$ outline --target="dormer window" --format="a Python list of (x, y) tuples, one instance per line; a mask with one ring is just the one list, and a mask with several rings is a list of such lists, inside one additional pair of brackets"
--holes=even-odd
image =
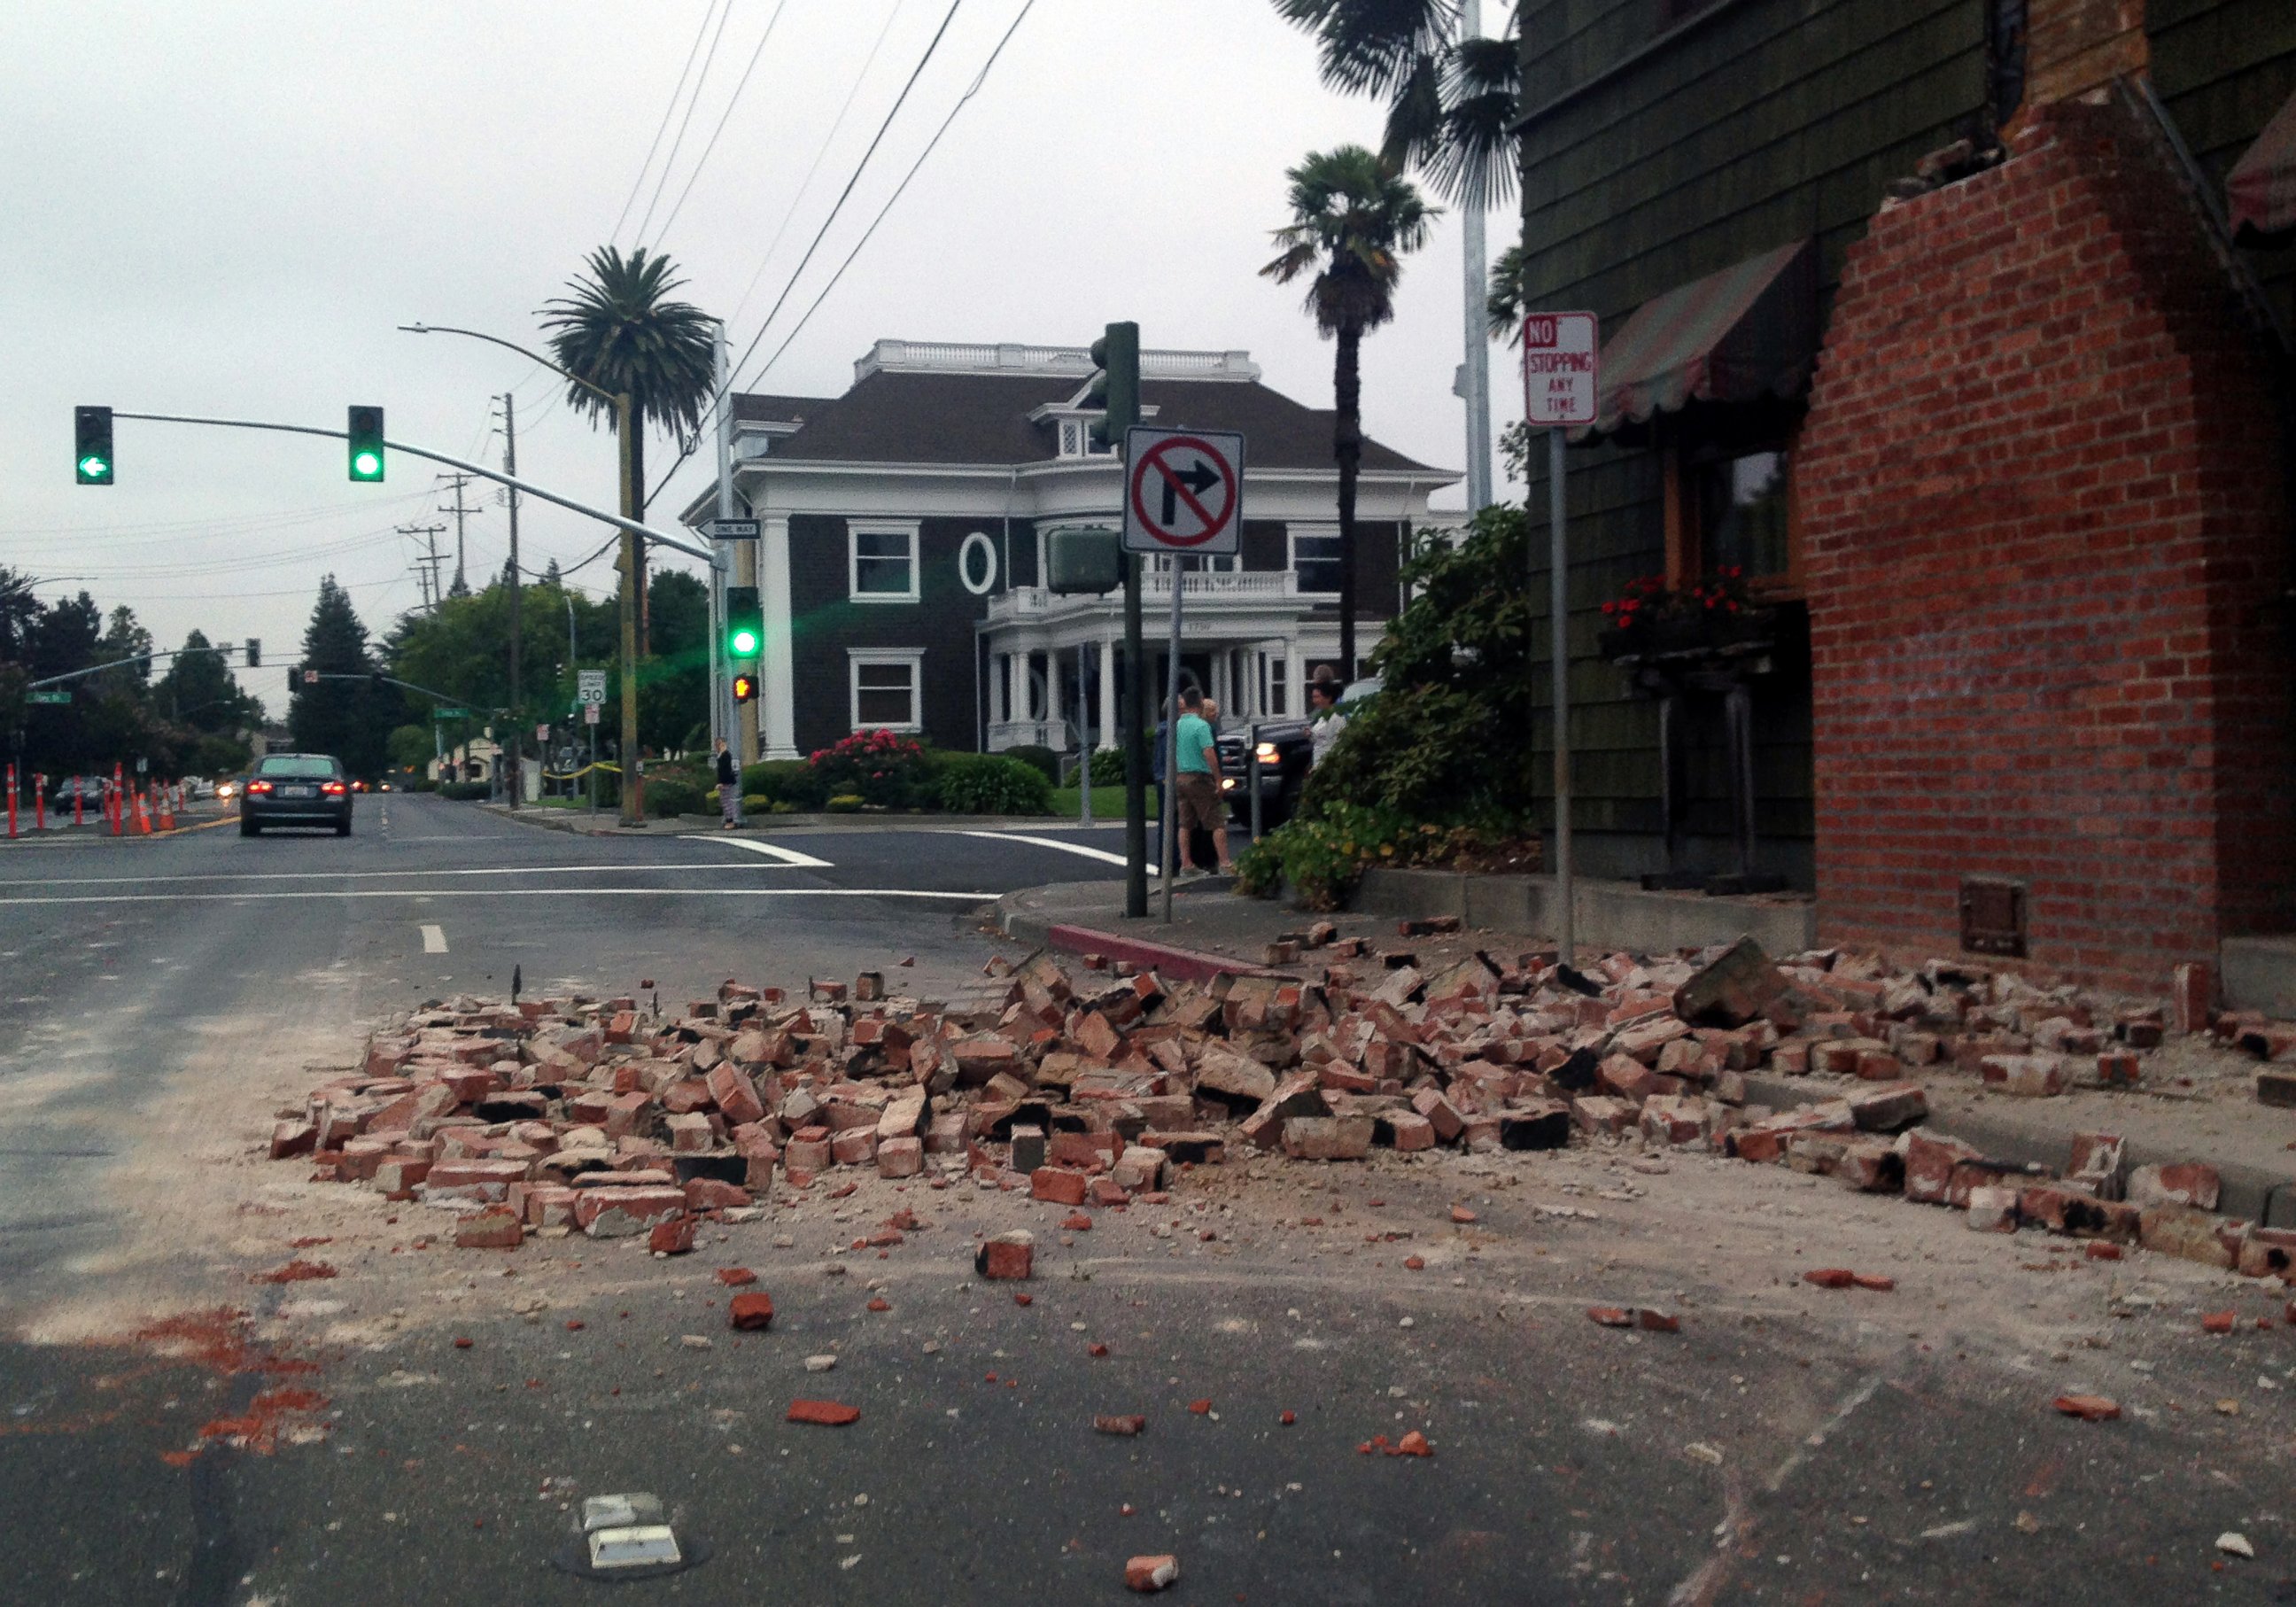
[(1095, 447), (1091, 442), (1092, 426), (1099, 421), (1096, 416), (1063, 418), (1059, 421), (1059, 455), (1062, 457), (1113, 456), (1112, 451)]

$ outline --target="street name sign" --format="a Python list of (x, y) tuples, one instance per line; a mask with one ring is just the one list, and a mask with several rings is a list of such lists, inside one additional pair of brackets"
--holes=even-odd
[(1596, 422), (1598, 404), (1598, 319), (1590, 312), (1529, 313), (1524, 321), (1524, 369), (1526, 418), (1532, 427), (1586, 425)]
[(761, 521), (755, 520), (739, 520), (720, 519), (709, 521), (704, 527), (706, 534), (714, 540), (758, 540), (761, 533)]
[(41, 705), (68, 705), (73, 701), (69, 689), (36, 690), (27, 693), (25, 701), (29, 704)]
[(451, 719), (459, 719), (467, 717), (467, 711), (458, 709), (441, 708), (434, 709), (434, 720), (440, 721)]
[(1127, 464), (1123, 548), (1130, 553), (1233, 554), (1240, 553), (1244, 437), (1237, 432), (1177, 430), (1136, 426), (1127, 431)]
[(585, 669), (578, 671), (578, 701), (583, 703), (595, 705), (603, 703), (606, 700), (606, 672), (602, 669)]

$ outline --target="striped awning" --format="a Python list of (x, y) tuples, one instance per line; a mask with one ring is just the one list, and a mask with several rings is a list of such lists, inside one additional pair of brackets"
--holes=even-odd
[(1594, 425), (1573, 435), (1578, 440), (1603, 436), (1696, 402), (1734, 403), (1799, 396), (1808, 385), (1817, 346), (1816, 252), (1813, 242), (1804, 239), (1655, 296), (1634, 312), (1602, 349), (1597, 418)]
[(2282, 244), (2296, 235), (2296, 98), (2292, 98), (2274, 117), (2255, 143), (2236, 163), (2226, 180), (2230, 220), (2236, 241), (2244, 245)]

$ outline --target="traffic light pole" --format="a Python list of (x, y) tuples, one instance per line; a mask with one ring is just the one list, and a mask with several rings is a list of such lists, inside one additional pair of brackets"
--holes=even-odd
[[(638, 496), (635, 408), (632, 396), (627, 390), (617, 398), (621, 518), (619, 612), (621, 650), (619, 823), (624, 827), (643, 828), (643, 760), (638, 740), (637, 668), (639, 550)], [(710, 554), (713, 570), (718, 560)]]

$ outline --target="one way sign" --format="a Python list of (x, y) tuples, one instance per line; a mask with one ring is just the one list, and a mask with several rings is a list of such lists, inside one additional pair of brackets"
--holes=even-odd
[(1127, 432), (1128, 466), (1123, 547), (1134, 553), (1194, 553), (1226, 555), (1239, 553), (1244, 437), (1237, 432), (1171, 430), (1135, 426)]

